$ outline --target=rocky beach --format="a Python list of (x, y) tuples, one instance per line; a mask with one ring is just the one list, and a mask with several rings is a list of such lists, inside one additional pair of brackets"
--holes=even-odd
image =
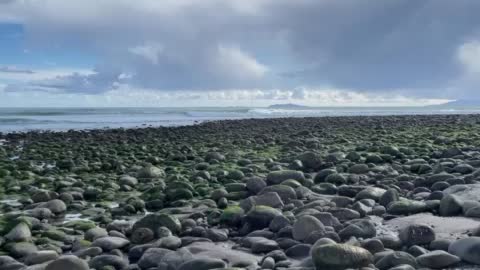
[(0, 270), (125, 270), (292, 269), (328, 270), (353, 269), (405, 270), (418, 269), (480, 269), (480, 115), (406, 115), (402, 116), (364, 116), (255, 119), (215, 121), (188, 126), (126, 129), (107, 129), (8, 133), (0, 134)]

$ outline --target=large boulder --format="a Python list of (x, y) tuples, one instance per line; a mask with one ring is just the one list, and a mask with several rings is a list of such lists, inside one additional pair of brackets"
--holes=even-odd
[(460, 258), (465, 261), (476, 265), (480, 264), (480, 252), (478, 252), (480, 249), (480, 237), (470, 237), (461, 239), (451, 243), (448, 249), (449, 253), (459, 257)]

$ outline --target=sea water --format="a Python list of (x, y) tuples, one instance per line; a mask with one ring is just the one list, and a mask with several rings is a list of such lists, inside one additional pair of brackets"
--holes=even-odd
[(75, 129), (129, 128), (155, 126), (171, 126), (190, 125), (207, 121), (233, 119), (262, 118), (295, 117), (353, 116), (360, 115), (408, 115), (415, 114), (419, 115), (432, 114), (463, 114), (480, 113), (480, 108), (465, 108), (407, 107), (339, 107), (318, 108), (312, 107), (301, 109), (282, 109), (235, 107), (202, 107), (198, 108), (190, 107), (186, 108), (0, 108), (0, 132), (20, 132), (34, 130), (44, 130), (63, 131)]

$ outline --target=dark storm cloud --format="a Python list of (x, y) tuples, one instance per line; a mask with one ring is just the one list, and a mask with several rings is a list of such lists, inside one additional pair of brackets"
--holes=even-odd
[[(41, 6), (34, 1), (24, 1), (9, 10), (23, 20), (27, 33), (33, 41), (45, 45), (54, 41), (58, 44), (94, 51), (101, 66), (94, 75), (74, 75), (36, 83), (58, 87), (67, 90), (93, 93), (106, 91), (119, 84), (127, 84), (134, 87), (164, 90), (199, 90), (265, 88), (286, 88), (300, 85), (309, 87), (326, 86), (357, 91), (382, 92), (396, 91), (403, 94), (428, 97), (444, 95), (441, 89), (462, 87), (461, 81), (465, 71), (465, 59), (459, 62), (458, 51), (464, 44), (480, 39), (480, 17), (476, 14), (480, 8), (480, 1), (468, 0), (388, 0), (342, 0), (264, 0), (220, 1), (216, 0), (198, 1), (189, 0), (167, 1), (85, 1), (72, 3), (56, 0), (51, 0)], [(469, 79), (469, 90), (473, 85)]]

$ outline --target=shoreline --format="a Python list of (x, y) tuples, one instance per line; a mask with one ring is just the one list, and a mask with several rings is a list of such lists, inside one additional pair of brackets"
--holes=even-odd
[[(479, 245), (480, 227), (480, 143), (480, 114), (438, 115), (345, 116), (251, 119), (210, 121), (188, 126), (105, 129), (53, 132), (8, 133), (0, 136), (5, 141), (0, 147), (0, 199), (0, 251), (13, 264), (40, 266), (69, 254), (96, 269), (109, 266), (119, 269), (154, 269), (164, 263), (173, 269), (184, 263), (201, 262), (220, 268), (239, 267), (251, 269), (300, 267), (310, 269), (338, 260), (337, 254), (345, 254), (339, 262), (343, 269), (360, 265), (386, 269), (396, 266), (398, 255), (411, 265), (429, 267), (421, 256), (436, 255), (435, 250), (442, 250), (442, 269), (478, 269), (480, 264), (470, 257), (468, 249), (461, 249), (467, 240)], [(163, 256), (180, 258), (174, 263)], [(374, 262), (373, 255), (383, 259)], [(32, 258), (43, 258), (31, 264)]]
[(10, 131), (4, 132), (0, 131), (0, 138), (13, 134), (17, 135), (35, 133), (52, 133), (85, 132), (109, 131), (122, 130), (160, 129), (167, 128), (167, 129), (174, 128), (178, 128), (202, 125), (208, 123), (225, 122), (267, 120), (283, 120), (320, 119), (332, 119), (339, 118), (337, 119), (350, 118), (381, 118), (400, 117), (398, 118), (407, 117), (443, 117), (450, 116), (454, 117), (465, 116), (478, 116), (480, 113), (469, 113), (461, 114), (463, 113), (449, 114), (438, 114), (397, 114), (375, 115), (341, 115), (327, 116), (290, 116), (286, 117), (282, 116), (274, 117), (254, 117), (248, 118), (226, 119), (200, 120), (192, 120), (192, 124), (176, 125), (162, 125), (140, 124), (140, 126), (128, 127), (108, 127), (98, 128), (76, 129), (38, 129), (26, 130)]

